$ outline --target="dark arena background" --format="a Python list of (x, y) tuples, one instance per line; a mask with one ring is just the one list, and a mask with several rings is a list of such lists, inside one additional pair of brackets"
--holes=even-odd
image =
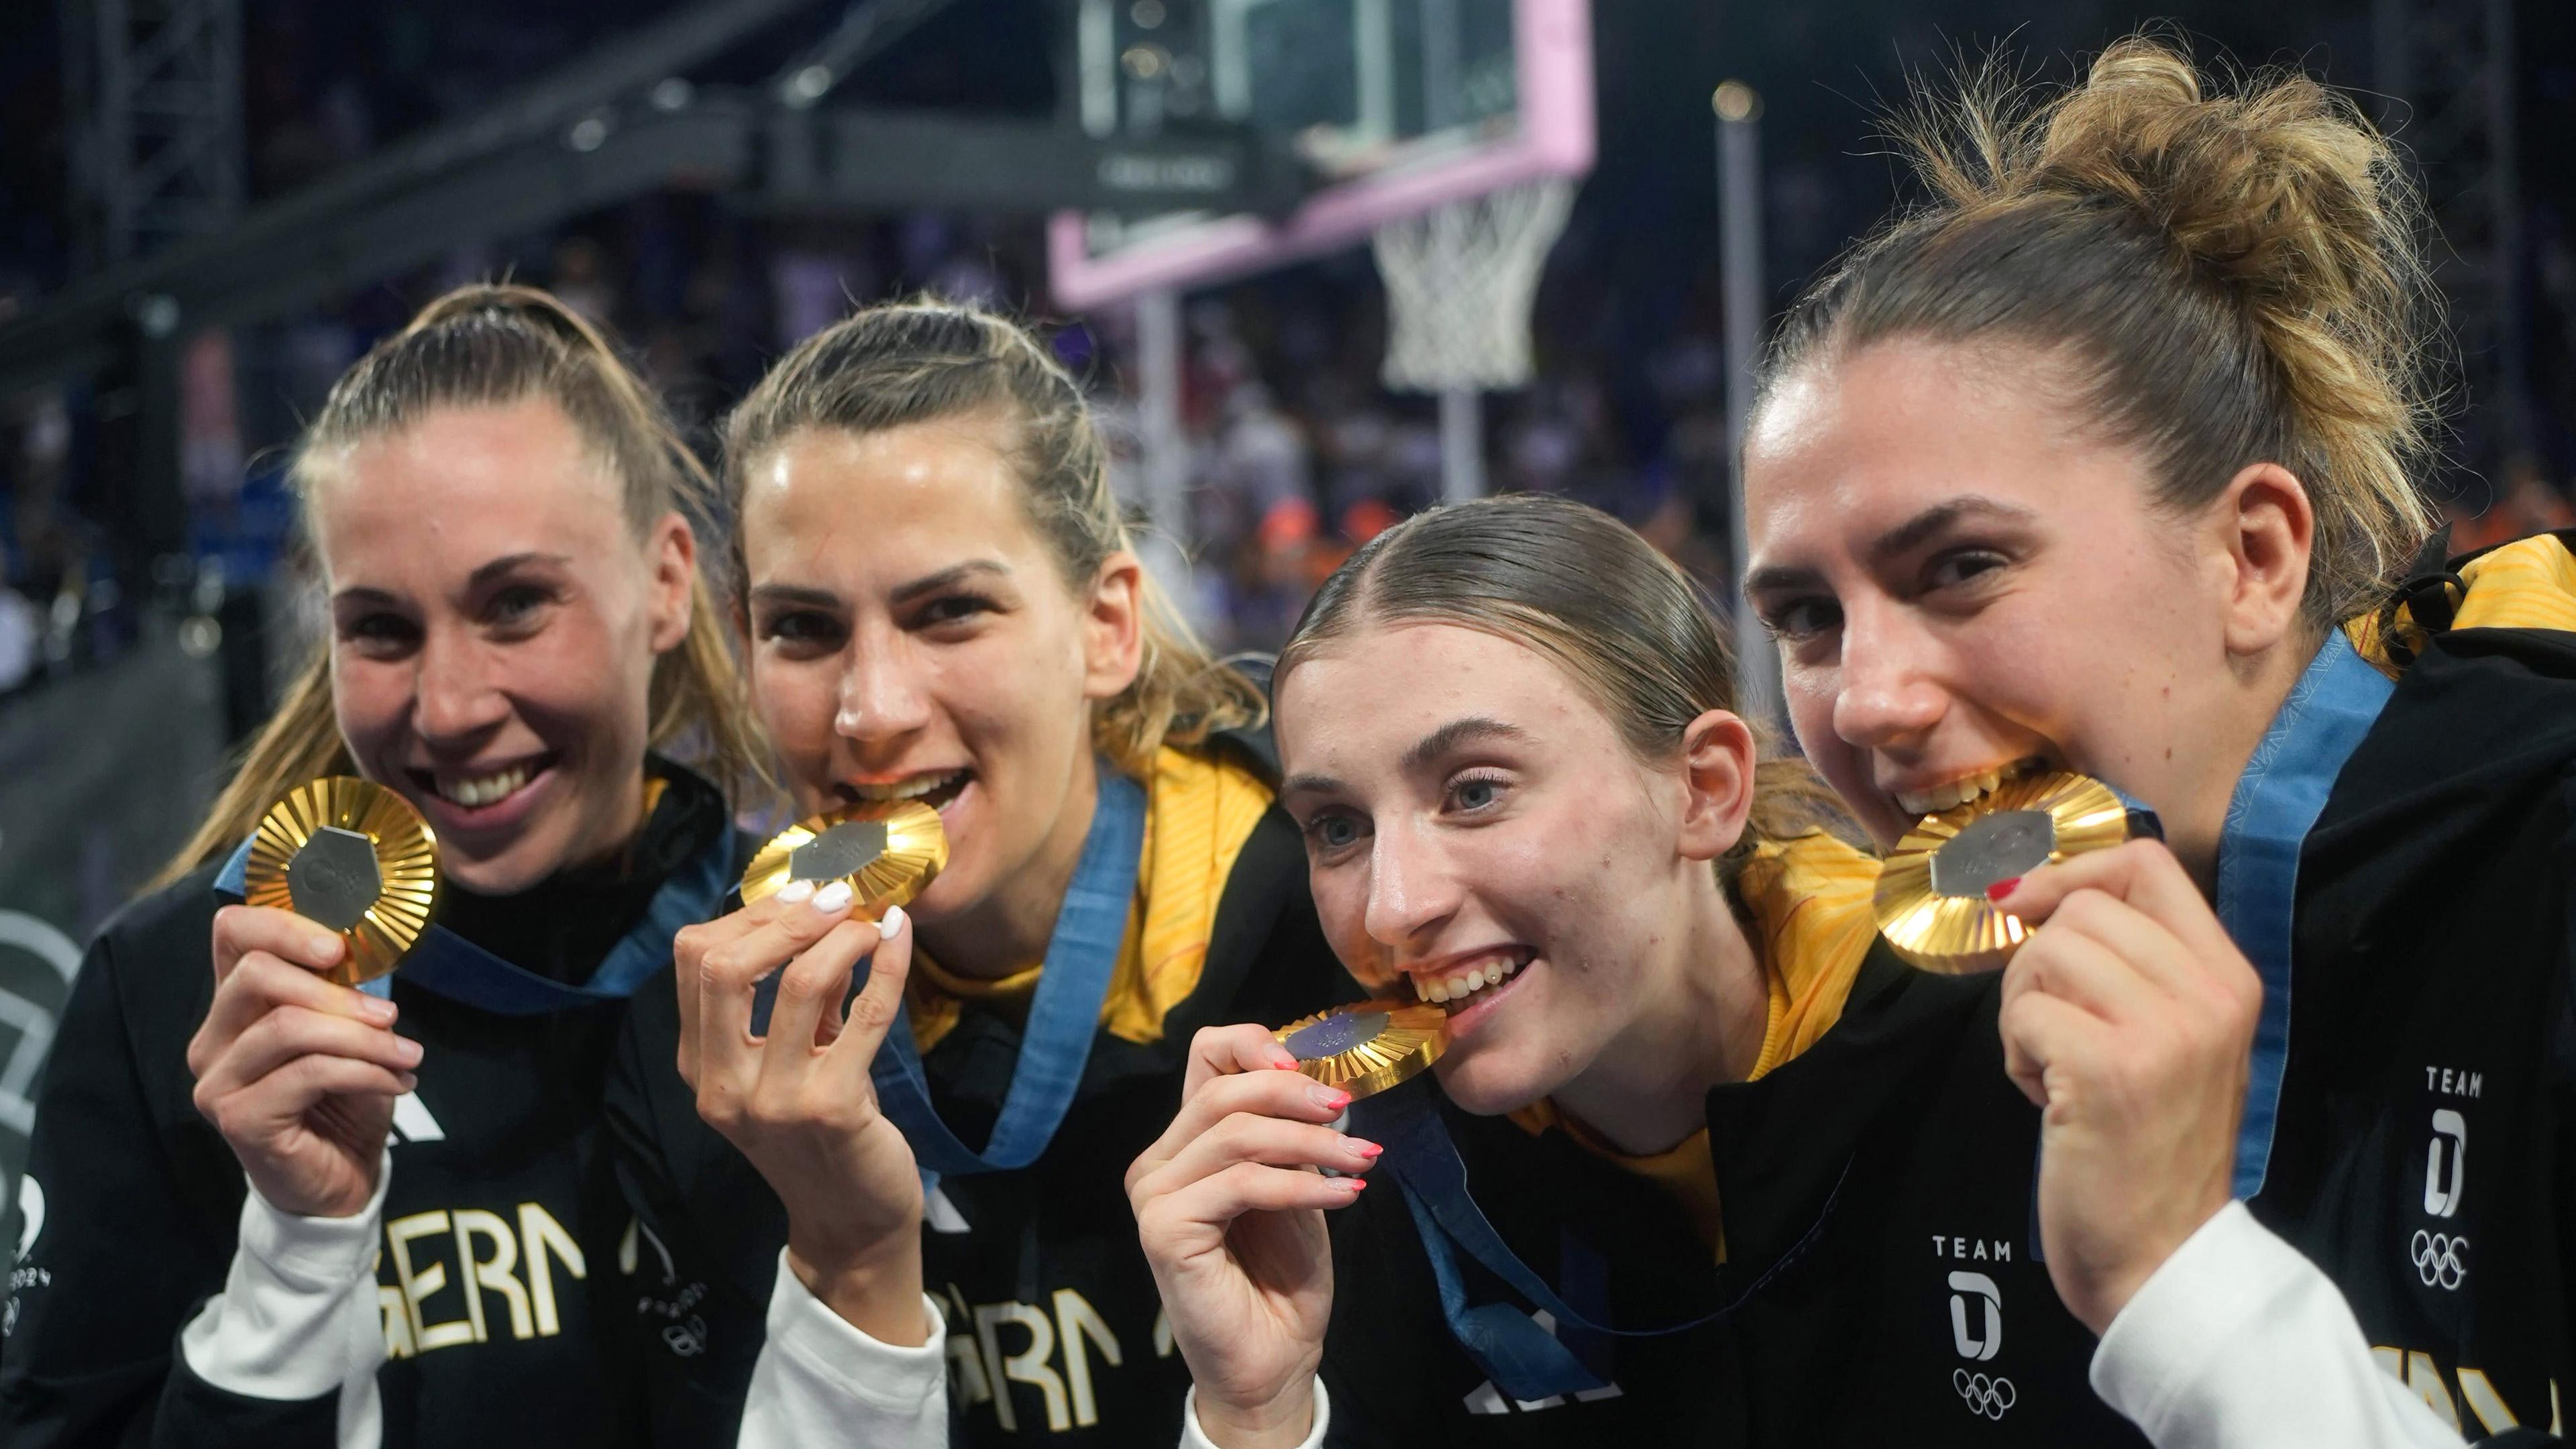
[[(10, 0), (0, 18), (0, 740), (0, 1170), (15, 1178), (39, 1065), (83, 942), (181, 842), (316, 629), (316, 600), (282, 480), (288, 450), (335, 375), (434, 293), (472, 278), (544, 285), (616, 332), (712, 457), (712, 424), (782, 351), (860, 302), (924, 291), (976, 298), (1037, 320), (1114, 420), (1120, 482), (1200, 627), (1231, 650), (1275, 646), (1314, 586), (1359, 539), (1441, 496), (1516, 488), (1575, 494), (1632, 522), (1727, 600), (1732, 419), (1764, 327), (1909, 184), (1872, 133), (1909, 81), (2006, 42), (2045, 80), (2141, 23), (2164, 22), (2206, 61), (2293, 66), (2355, 91), (2410, 150), (2440, 229), (2439, 272), (2459, 344), (2441, 490), (2462, 543), (2569, 523), (2576, 434), (2576, 4), (2546, 0), (1760, 0), (633, 0)], [(1528, 364), (1485, 375), (1456, 349), (1391, 366), (1388, 270), (1409, 265), (1370, 232), (1510, 183), (1570, 212), (1500, 218), (1506, 256), (1449, 255), (1475, 272), (1469, 303), (1528, 326)], [(1412, 257), (1413, 329), (1474, 321), (1435, 315), (1456, 276)]]

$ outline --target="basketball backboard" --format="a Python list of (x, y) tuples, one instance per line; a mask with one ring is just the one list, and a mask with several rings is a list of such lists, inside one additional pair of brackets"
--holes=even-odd
[(1051, 290), (1059, 306), (1080, 310), (1155, 289), (1210, 285), (1364, 242), (1384, 223), (1519, 183), (1587, 172), (1594, 157), (1595, 126), (1588, 0), (1074, 0), (1080, 119), (1093, 136), (1137, 136), (1211, 120), (1251, 124), (1291, 145), (1318, 185), (1281, 219), (1197, 212), (1141, 217), (1059, 212), (1049, 227)]

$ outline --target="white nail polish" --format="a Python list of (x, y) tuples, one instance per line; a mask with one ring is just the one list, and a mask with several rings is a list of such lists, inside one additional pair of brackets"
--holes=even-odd
[(776, 894), (781, 901), (792, 904), (804, 902), (815, 894), (815, 888), (813, 882), (806, 880), (794, 880), (781, 887)]
[(904, 931), (908, 918), (899, 906), (888, 907), (881, 921), (881, 939), (890, 939)]
[(852, 887), (845, 881), (835, 881), (820, 889), (812, 898), (812, 904), (815, 910), (826, 914), (838, 911), (849, 905), (853, 896)]

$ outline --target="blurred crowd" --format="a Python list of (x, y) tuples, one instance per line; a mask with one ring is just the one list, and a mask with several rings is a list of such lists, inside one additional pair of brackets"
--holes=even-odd
[[(92, 465), (103, 398), (83, 385), (0, 399), (0, 464), (14, 485), (0, 519), (0, 693), (116, 642), (121, 596), (142, 584), (183, 602), (260, 591), (275, 615), (297, 579), (282, 454), (338, 372), (424, 298), (463, 279), (505, 276), (549, 287), (620, 334), (711, 456), (714, 422), (779, 352), (860, 302), (920, 291), (975, 298), (1039, 318), (1103, 407), (1129, 496), (1141, 501), (1135, 324), (1128, 308), (1065, 316), (1047, 302), (1039, 222), (927, 213), (858, 220), (758, 215), (716, 196), (665, 192), (542, 234), (464, 252), (310, 315), (193, 340), (182, 371), (192, 572), (143, 580), (102, 518)], [(1440, 493), (1436, 401), (1381, 387), (1385, 300), (1362, 250), (1186, 299), (1181, 531), (1191, 609), (1222, 647), (1262, 648), (1280, 640), (1314, 586), (1353, 546)], [(1702, 171), (1676, 191), (1677, 165), (1636, 144), (1635, 127), (1680, 135), (1671, 116), (1605, 108), (1603, 160), (1550, 262), (1532, 321), (1540, 382), (1484, 399), (1487, 485), (1564, 492), (1604, 506), (1646, 533), (1725, 599), (1727, 438), (1716, 260)], [(463, 0), (433, 29), (429, 7), (398, 3), (359, 19), (322, 6), (283, 4), (253, 10), (246, 91), (251, 189), (272, 196), (361, 158), (385, 141), (491, 98), (499, 77), (524, 75), (580, 48), (579, 26)], [(2465, 433), (2451, 509), (2464, 544), (2572, 523), (2566, 466), (2576, 455), (2566, 319), (2576, 318), (2576, 225), (2535, 200), (2527, 233), (2535, 250), (2535, 451), (2512, 452)], [(1884, 206), (1888, 177), (1847, 153), (1854, 108), (1841, 103), (1833, 131), (1780, 130), (1766, 140), (1767, 241), (1779, 301)], [(0, 316), (58, 287), (78, 265), (59, 195), (22, 159), (0, 164), (0, 207), (18, 229), (0, 245)], [(28, 74), (6, 105), (13, 126), (42, 124), (43, 76)], [(1604, 44), (1604, 104), (1621, 93), (1616, 68), (1652, 62)], [(976, 77), (949, 76), (950, 91), (973, 92)]]

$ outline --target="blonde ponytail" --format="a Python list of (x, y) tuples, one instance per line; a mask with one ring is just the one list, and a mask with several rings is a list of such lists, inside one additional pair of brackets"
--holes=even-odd
[[(301, 503), (340, 452), (363, 439), (399, 431), (440, 406), (502, 406), (539, 396), (556, 404), (622, 485), (624, 514), (638, 537), (675, 509), (702, 523), (709, 515), (714, 483), (658, 401), (599, 330), (549, 294), (527, 286), (477, 285), (458, 288), (430, 302), (403, 331), (381, 342), (339, 379), (299, 445), (287, 476)], [(731, 792), (750, 793), (770, 787), (767, 751), (750, 716), (724, 618), (703, 575), (693, 580), (685, 641), (657, 661), (650, 687), (651, 744), (675, 751)], [(233, 850), (283, 792), (318, 775), (354, 772), (333, 711), (328, 644), (317, 644), (195, 834), (152, 883), (156, 889)]]

